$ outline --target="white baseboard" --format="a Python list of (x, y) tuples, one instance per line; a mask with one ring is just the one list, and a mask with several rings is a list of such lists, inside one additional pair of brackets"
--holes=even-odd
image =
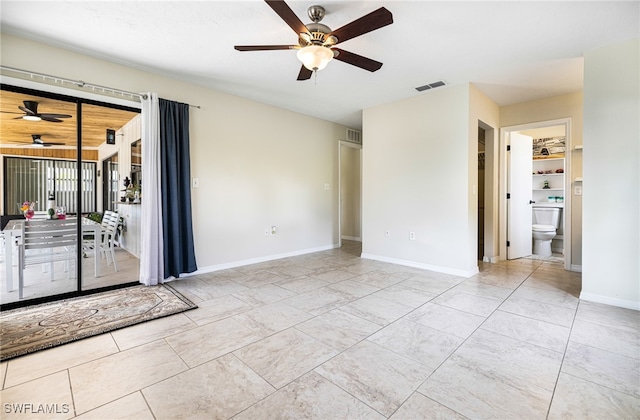
[(605, 304), (629, 309), (640, 311), (640, 302), (624, 300), (590, 293), (580, 292), (580, 299), (583, 300), (592, 302)]
[(570, 267), (570, 271), (577, 272), (582, 272), (582, 265), (580, 265), (572, 264)]
[(467, 278), (477, 274), (479, 271), (477, 267), (473, 270), (467, 271), (432, 265), (406, 260), (392, 258), (364, 253), (362, 253), (361, 258), (369, 259), (417, 268), (453, 275), (459, 276)]
[(203, 267), (201, 267), (196, 271), (183, 276), (185, 277), (229, 269), (249, 265), (266, 262), (291, 257), (313, 253), (334, 249), (338, 248), (338, 244), (333, 244), (319, 247), (293, 251), (285, 253), (264, 256), (251, 259), (242, 260), (221, 264)]

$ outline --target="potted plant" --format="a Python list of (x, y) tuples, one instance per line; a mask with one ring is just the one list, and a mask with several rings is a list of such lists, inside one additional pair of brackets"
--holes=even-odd
[(140, 188), (137, 184), (132, 183), (126, 188), (125, 193), (127, 198), (130, 203), (135, 203), (139, 202), (139, 198)]

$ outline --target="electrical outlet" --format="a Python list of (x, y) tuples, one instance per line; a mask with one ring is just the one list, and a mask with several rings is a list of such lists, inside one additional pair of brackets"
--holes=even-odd
[(416, 235), (415, 232), (410, 232), (409, 234), (409, 238), (410, 240), (414, 240), (416, 239)]
[(325, 183), (324, 186), (324, 190), (329, 191), (330, 189), (330, 185), (329, 183)]
[(574, 188), (574, 195), (578, 196), (582, 195), (582, 186), (576, 185)]
[(272, 226), (271, 229), (271, 236), (273, 236), (277, 234), (277, 228), (276, 226)]

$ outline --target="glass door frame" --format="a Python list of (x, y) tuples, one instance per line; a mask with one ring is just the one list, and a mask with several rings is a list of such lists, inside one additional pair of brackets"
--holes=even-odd
[[(140, 113), (140, 109), (123, 105), (106, 102), (75, 96), (12, 85), (0, 82), (0, 91), (8, 91), (68, 102), (76, 103), (76, 166), (79, 171), (82, 166), (82, 105), (85, 104), (117, 109)], [(76, 271), (77, 277), (76, 290), (74, 291), (38, 297), (0, 304), (0, 311), (7, 310), (54, 301), (81, 296), (127, 287), (138, 284), (138, 281), (107, 286), (86, 290), (82, 290), (82, 264), (83, 252), (81, 244), (82, 238), (82, 226), (78, 222), (77, 229), (78, 244), (76, 248)], [(76, 182), (76, 201), (78, 205), (78, 217), (81, 217), (82, 205), (82, 177), (78, 176)], [(7, 193), (3, 194), (4, 211), (7, 212)], [(94, 184), (94, 201), (97, 204), (97, 189)], [(98, 161), (95, 166), (97, 171), (99, 165)], [(97, 184), (97, 177), (94, 177), (94, 183)], [(2, 178), (6, 180), (4, 173)]]

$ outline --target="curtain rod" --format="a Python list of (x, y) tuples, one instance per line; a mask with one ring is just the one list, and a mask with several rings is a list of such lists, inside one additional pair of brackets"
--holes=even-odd
[[(141, 99), (147, 99), (147, 95), (108, 87), (85, 82), (81, 80), (75, 80), (29, 71), (19, 69), (6, 66), (0, 65), (0, 69), (18, 73), (28, 76), (32, 78), (37, 77), (42, 78), (45, 82), (48, 78), (55, 84), (61, 83), (62, 84), (66, 83), (82, 88), (92, 89), (93, 91), (97, 90), (105, 93), (109, 93), (114, 95), (127, 96), (134, 100), (141, 101)], [(200, 109), (200, 106), (192, 105), (188, 106)]]

